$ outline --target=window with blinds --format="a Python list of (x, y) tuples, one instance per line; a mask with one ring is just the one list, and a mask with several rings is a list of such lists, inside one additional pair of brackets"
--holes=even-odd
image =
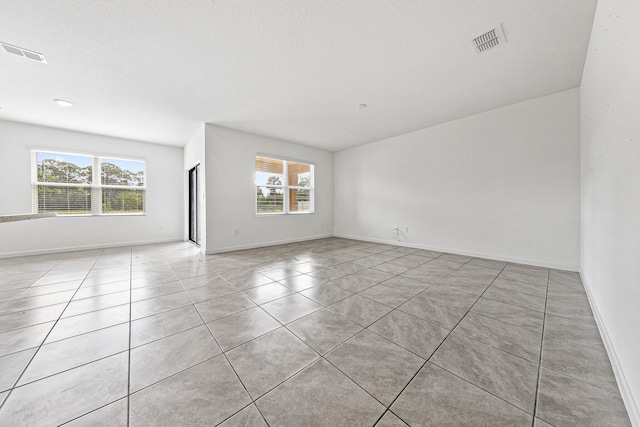
[(314, 209), (313, 184), (314, 164), (260, 156), (256, 156), (255, 178), (256, 190), (256, 214), (292, 214), (313, 213)]
[(37, 213), (55, 212), (61, 215), (141, 214), (145, 213), (146, 167), (145, 161), (101, 157), (57, 152), (32, 151), (32, 187), (33, 211)]

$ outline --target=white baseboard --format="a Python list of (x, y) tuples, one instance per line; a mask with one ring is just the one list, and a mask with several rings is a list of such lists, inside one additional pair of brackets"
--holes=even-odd
[(464, 251), (457, 249), (447, 248), (400, 241), (381, 239), (376, 239), (340, 234), (334, 234), (335, 237), (357, 240), (375, 243), (387, 244), (408, 247), (418, 249), (430, 250), (468, 256), (491, 259), (496, 260), (530, 265), (569, 271), (577, 272), (579, 268), (577, 265), (571, 265), (557, 264), (527, 259), (499, 256), (492, 254), (476, 252)]
[[(519, 263), (571, 271), (578, 271), (578, 266), (545, 263), (532, 260), (497, 256), (490, 254), (474, 252), (462, 251), (455, 249), (438, 247), (392, 240), (378, 239), (374, 239), (357, 236), (338, 234), (324, 234), (308, 237), (267, 242), (259, 242), (250, 244), (225, 247), (212, 250), (207, 250), (205, 254), (214, 254), (240, 250), (250, 249), (319, 239), (333, 237), (376, 243), (387, 244), (456, 254), (477, 257), (492, 259), (509, 262)], [(0, 253), (0, 259), (4, 258), (47, 254), (116, 247), (166, 243), (181, 241), (186, 241), (182, 236), (166, 239), (125, 242), (121, 242), (106, 244), (89, 245), (54, 248), (48, 249)]]
[(605, 323), (601, 315), (588, 283), (581, 268), (579, 272), (597, 325), (614, 372), (615, 377), (623, 400), (627, 410), (632, 426), (636, 427), (640, 427), (640, 411), (632, 393), (614, 347), (611, 340)]
[(320, 239), (334, 237), (332, 234), (326, 234), (322, 235), (319, 235), (301, 238), (283, 240), (267, 242), (258, 242), (250, 244), (225, 247), (212, 250), (207, 250), (205, 254), (210, 255), (234, 251), (250, 249), (273, 246), (284, 244), (301, 242)]
[(106, 244), (89, 245), (65, 247), (47, 249), (0, 253), (0, 259), (5, 258), (27, 256), (50, 254), (54, 253), (73, 252), (88, 250), (110, 248), (128, 246), (135, 246), (151, 244), (156, 244), (176, 242), (184, 241), (183, 237), (174, 237), (176, 238), (140, 241), (121, 242)]

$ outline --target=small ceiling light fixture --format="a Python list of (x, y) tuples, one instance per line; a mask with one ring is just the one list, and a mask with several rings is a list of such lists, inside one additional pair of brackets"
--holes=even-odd
[(43, 54), (23, 48), (5, 43), (0, 41), (0, 44), (8, 54), (9, 53), (19, 56), (22, 56), (36, 61), (42, 63), (47, 64), (47, 61)]
[(362, 104), (358, 104), (357, 108), (359, 109), (363, 109), (367, 108), (367, 104), (361, 103)]
[(54, 102), (58, 105), (62, 107), (72, 107), (74, 104), (72, 102), (60, 99), (53, 99)]

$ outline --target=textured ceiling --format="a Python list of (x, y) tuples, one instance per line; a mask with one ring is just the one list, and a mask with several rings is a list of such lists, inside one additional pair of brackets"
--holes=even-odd
[[(393, 136), (506, 105), (579, 86), (597, 0), (277, 0), (176, 0), (155, 2), (136, 0), (2, 0), (0, 7), (0, 41), (44, 53), (49, 63), (43, 64), (0, 51), (0, 118), (172, 145), (183, 146), (203, 122), (265, 135), (334, 151)], [(470, 40), (501, 22), (508, 42), (482, 54), (475, 53)], [(73, 108), (63, 109), (52, 102), (53, 97), (74, 101)], [(368, 104), (368, 109), (357, 109), (359, 103)]]

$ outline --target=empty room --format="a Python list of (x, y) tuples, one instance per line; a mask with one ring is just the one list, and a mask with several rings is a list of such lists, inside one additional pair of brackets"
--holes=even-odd
[(379, 426), (640, 426), (640, 3), (633, 0), (324, 0), (29, 1), (3, 0), (0, 17), (0, 426)]

